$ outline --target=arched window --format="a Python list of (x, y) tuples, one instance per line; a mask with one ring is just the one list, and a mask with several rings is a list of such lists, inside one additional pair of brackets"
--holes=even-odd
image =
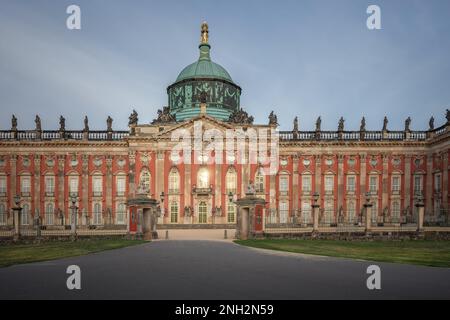
[(199, 223), (207, 223), (207, 206), (206, 202), (200, 202), (198, 206), (198, 217)]
[(169, 175), (169, 193), (179, 193), (180, 185), (180, 178), (179, 174), (177, 170), (172, 170)]
[(236, 205), (232, 203), (228, 203), (227, 210), (228, 219), (228, 223), (235, 223), (236, 209)]
[(140, 175), (140, 186), (144, 187), (144, 189), (150, 193), (150, 182), (151, 178), (150, 173), (148, 170), (149, 169), (143, 169)]
[(53, 203), (49, 203), (46, 205), (45, 212), (45, 219), (46, 225), (53, 225), (54, 223), (54, 207)]
[(234, 169), (229, 169), (226, 175), (226, 192), (227, 194), (231, 192), (231, 193), (235, 194), (237, 190), (237, 178), (236, 173)]
[(202, 168), (198, 171), (197, 180), (197, 187), (200, 188), (207, 188), (210, 186), (209, 181), (209, 173), (207, 168)]
[(258, 192), (264, 192), (264, 173), (263, 175), (262, 169), (258, 169), (255, 176), (255, 191)]
[(117, 207), (116, 218), (117, 224), (125, 224), (126, 210), (126, 205), (123, 203), (119, 203)]
[(22, 208), (21, 215), (21, 221), (20, 221), (22, 225), (28, 225), (29, 223), (29, 218), (30, 208), (29, 204), (24, 204)]
[(0, 204), (0, 225), (6, 225), (6, 208), (5, 204), (1, 203)]
[(171, 222), (172, 223), (177, 223), (178, 221), (178, 203), (174, 201), (171, 204), (170, 208)]
[(94, 213), (93, 211), (94, 219), (94, 225), (101, 225), (102, 223), (102, 217), (101, 204), (99, 203), (95, 203), (94, 206)]

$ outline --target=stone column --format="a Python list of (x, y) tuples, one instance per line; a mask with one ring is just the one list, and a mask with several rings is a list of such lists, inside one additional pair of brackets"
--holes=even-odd
[[(11, 155), (10, 158), (10, 196), (9, 203), (11, 207), (14, 203), (14, 197), (15, 197), (17, 193), (16, 188), (17, 190), (17, 155)], [(14, 215), (13, 213), (10, 217), (8, 224), (10, 225), (14, 225)]]
[[(64, 209), (65, 211), (65, 204), (64, 200), (65, 192), (65, 157), (64, 155), (60, 155), (59, 157), (58, 155), (58, 206), (59, 210), (65, 214)], [(58, 218), (59, 220), (59, 215)]]
[(215, 206), (222, 209), (220, 218), (220, 222), (216, 221), (216, 223), (225, 223), (224, 219), (226, 210), (225, 206), (222, 207), (222, 191), (221, 187), (223, 182), (221, 181), (222, 173), (222, 164), (215, 164), (214, 166), (215, 178), (214, 194)]
[(299, 156), (294, 154), (293, 159), (293, 171), (292, 180), (293, 178), (292, 185), (292, 199), (293, 203), (292, 207), (294, 212), (297, 217), (299, 213), (299, 170), (298, 172)]
[(13, 240), (15, 241), (19, 240), (21, 235), (21, 231), (20, 224), (21, 224), (20, 220), (22, 208), (18, 205), (20, 204), (16, 204), (16, 207), (13, 208), (13, 212), (14, 218), (13, 216), (14, 226), (14, 233)]
[(359, 153), (360, 165), (360, 191), (359, 195), (356, 196), (359, 197), (360, 203), (360, 207), (362, 203), (363, 205), (365, 200), (366, 186), (366, 178), (367, 174), (366, 163), (366, 155), (365, 153), (361, 153), (360, 155)]
[(338, 182), (338, 193), (337, 210), (340, 210), (341, 207), (343, 207), (344, 199), (344, 156), (342, 155), (338, 155), (338, 174), (337, 178)]
[(76, 199), (72, 199), (71, 204), (71, 208), (70, 206), (71, 212), (71, 239), (74, 240), (76, 239), (77, 233), (77, 212)]
[(313, 158), (315, 158), (315, 192), (321, 193), (321, 179), (322, 175), (321, 168), (321, 155), (317, 155)]
[(383, 164), (382, 177), (382, 194), (381, 192), (382, 200), (382, 213), (387, 206), (388, 208), (389, 198), (388, 182), (389, 180), (388, 169), (388, 165), (389, 157), (387, 154), (383, 154), (382, 157)]
[(82, 175), (81, 179), (82, 187), (82, 205), (84, 213), (85, 211), (84, 221), (79, 221), (79, 225), (80, 224), (88, 225), (88, 222), (87, 215), (90, 210), (89, 209), (89, 201), (88, 203), (89, 195), (88, 191), (89, 179), (89, 156), (87, 155), (83, 155), (82, 158)]
[(416, 207), (418, 212), (417, 229), (418, 232), (422, 232), (423, 231), (424, 213), (424, 204), (421, 196), (420, 198), (420, 195), (415, 204)]
[(447, 149), (446, 151), (442, 153), (443, 161), (443, 174), (442, 193), (442, 204), (443, 208), (447, 210), (448, 208), (448, 169), (449, 163), (448, 158), (448, 154)]
[(405, 172), (404, 177), (405, 175), (404, 184), (405, 184), (404, 189), (404, 208), (406, 208), (410, 206), (411, 200), (411, 159), (412, 159), (411, 155), (406, 155), (405, 158)]
[(107, 223), (111, 225), (112, 223), (113, 225), (113, 214), (112, 216), (113, 208), (113, 201), (112, 186), (113, 182), (112, 169), (112, 165), (113, 157), (109, 155), (106, 158), (106, 206), (107, 210), (109, 209), (111, 213), (108, 217), (108, 219)]
[(35, 212), (34, 219), (38, 218), (40, 215), (41, 206), (40, 208), (41, 201), (40, 174), (41, 176), (40, 169), (40, 164), (41, 162), (40, 155), (34, 155), (34, 202)]
[[(185, 171), (184, 175), (185, 175), (184, 191), (185, 207), (191, 208), (190, 207), (192, 206), (191, 201), (191, 195), (192, 191), (191, 186), (191, 171), (192, 165), (190, 164), (185, 164)], [(193, 222), (192, 219), (193, 212), (190, 212), (191, 216), (184, 216), (184, 224), (185, 223), (189, 224)], [(184, 215), (184, 208), (180, 208), (180, 213), (182, 209), (183, 215)]]
[[(158, 198), (160, 194), (164, 191), (165, 183), (165, 178), (166, 180), (164, 169), (165, 171), (165, 165), (164, 167), (165, 159), (164, 161), (165, 157), (164, 151), (158, 151), (156, 155), (155, 168), (155, 172), (154, 176), (156, 180), (154, 194), (154, 198)], [(161, 205), (161, 209), (163, 213), (162, 217), (163, 221), (163, 223), (166, 223), (167, 218), (165, 215), (165, 207), (163, 202)]]
[(432, 212), (433, 208), (433, 201), (432, 203), (433, 197), (433, 154), (427, 154), (427, 162), (426, 183), (426, 192), (425, 205), (426, 209), (428, 212)]
[(371, 212), (372, 208), (372, 204), (368, 201), (364, 204), (365, 212), (365, 231), (366, 233), (370, 233), (371, 229), (371, 218), (372, 214)]

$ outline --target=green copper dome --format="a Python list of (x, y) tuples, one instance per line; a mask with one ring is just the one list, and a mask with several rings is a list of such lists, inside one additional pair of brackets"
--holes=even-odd
[(240, 100), (241, 88), (234, 83), (229, 73), (221, 66), (211, 60), (210, 53), (211, 47), (208, 42), (208, 24), (202, 23), (201, 42), (199, 46), (200, 55), (198, 60), (184, 68), (178, 76), (175, 82), (167, 88), (169, 103), (170, 113), (175, 116), (177, 121), (183, 121), (199, 115), (200, 111), (200, 104), (203, 102), (207, 104), (206, 113), (211, 116), (223, 121), (228, 121), (230, 115), (235, 111), (239, 110), (240, 106)]

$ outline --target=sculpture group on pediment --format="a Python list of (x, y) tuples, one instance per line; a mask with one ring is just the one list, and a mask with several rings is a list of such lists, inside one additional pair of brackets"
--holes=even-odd
[(249, 116), (247, 112), (246, 112), (242, 109), (240, 109), (235, 111), (230, 115), (229, 120), (229, 122), (237, 124), (253, 124), (254, 119), (253, 116)]
[(152, 124), (156, 124), (171, 123), (176, 122), (175, 116), (170, 113), (170, 108), (167, 106), (162, 109), (163, 110), (159, 109), (157, 112), (157, 118), (152, 121)]

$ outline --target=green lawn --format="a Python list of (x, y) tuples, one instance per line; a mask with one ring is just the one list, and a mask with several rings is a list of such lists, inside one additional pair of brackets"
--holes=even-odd
[(413, 264), (438, 267), (450, 267), (450, 241), (428, 241), (424, 240), (416, 241), (345, 241), (323, 240), (299, 240), (273, 239), (266, 239), (264, 240), (237, 240), (236, 243), (247, 246), (259, 248), (309, 254), (326, 256), (341, 257), (359, 259), (374, 261)]
[(10, 266), (10, 265), (58, 259), (68, 257), (78, 256), (101, 251), (121, 248), (141, 244), (146, 241), (118, 239), (101, 239), (97, 240), (81, 240), (74, 242), (60, 241), (62, 242), (47, 242), (39, 244), (22, 244), (0, 245), (0, 267)]

